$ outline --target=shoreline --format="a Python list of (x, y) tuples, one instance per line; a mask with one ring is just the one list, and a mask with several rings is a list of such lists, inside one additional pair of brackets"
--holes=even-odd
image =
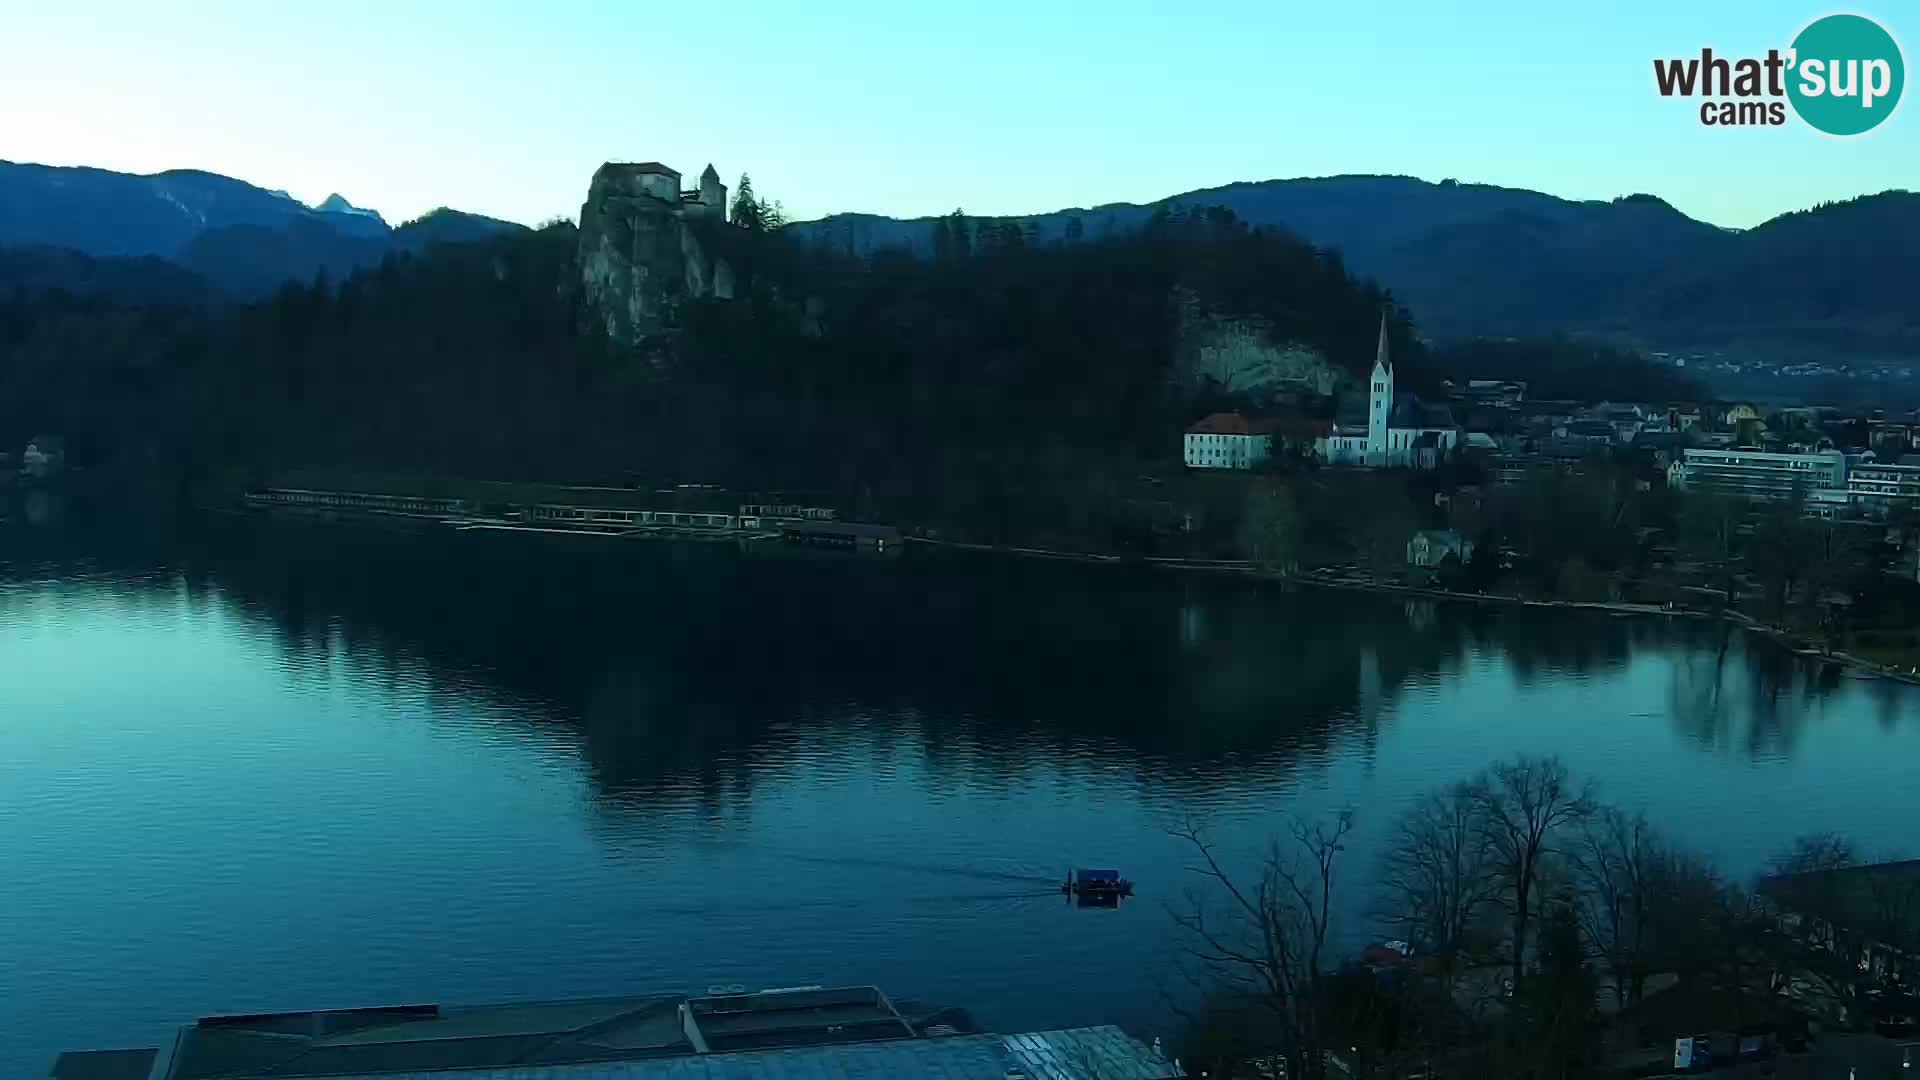
[(1143, 565), (1175, 570), (1202, 570), (1240, 575), (1253, 580), (1319, 588), (1491, 605), (1589, 610), (1614, 614), (1718, 621), (1763, 637), (1799, 656), (1828, 661), (1860, 674), (1920, 687), (1920, 673), (1905, 672), (1845, 652), (1824, 650), (1788, 632), (1731, 609), (1715, 611), (1616, 601), (1581, 601), (1542, 599), (1498, 594), (1468, 593), (1430, 587), (1337, 577), (1282, 574), (1258, 570), (1245, 560), (1203, 560), (1161, 556), (1139, 558), (1038, 548), (960, 542), (909, 536), (907, 542), (935, 547), (1089, 563)]
[[(1830, 662), (1854, 673), (1920, 687), (1920, 671), (1903, 671), (1844, 651), (1829, 651), (1794, 634), (1732, 609), (1706, 610), (1617, 601), (1585, 601), (1545, 599), (1502, 594), (1468, 593), (1432, 587), (1316, 574), (1285, 574), (1259, 570), (1245, 559), (1203, 559), (1172, 556), (1131, 556), (1018, 545), (979, 543), (918, 536), (901, 531), (902, 549), (911, 545), (1047, 560), (1229, 574), (1267, 583), (1480, 604), (1598, 611), (1612, 614), (1719, 621), (1760, 636), (1798, 656)], [(616, 531), (468, 521), (425, 515), (382, 513), (301, 512), (293, 507), (291, 517), (330, 520), (374, 520), (433, 523), (457, 532), (508, 532), (579, 535), (625, 540), (642, 539), (712, 541), (723, 539), (756, 540), (766, 536), (718, 536), (699, 529), (635, 529)], [(195, 509), (220, 515), (251, 516), (250, 512), (235, 508), (202, 506)]]

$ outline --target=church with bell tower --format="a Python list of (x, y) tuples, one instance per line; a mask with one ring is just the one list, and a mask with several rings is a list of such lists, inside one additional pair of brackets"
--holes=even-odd
[(1399, 467), (1436, 468), (1459, 444), (1460, 431), (1448, 407), (1427, 404), (1410, 392), (1397, 398), (1390, 344), (1388, 314), (1383, 312), (1379, 323), (1375, 357), (1365, 397), (1350, 395), (1341, 401), (1331, 433), (1324, 439), (1321, 459), (1328, 464), (1385, 468)]
[(1385, 464), (1388, 451), (1394, 441), (1392, 430), (1389, 426), (1393, 407), (1394, 379), (1390, 354), (1387, 319), (1383, 312), (1380, 324), (1376, 352), (1376, 360), (1370, 375), (1369, 405), (1366, 448), (1364, 452), (1367, 464)]

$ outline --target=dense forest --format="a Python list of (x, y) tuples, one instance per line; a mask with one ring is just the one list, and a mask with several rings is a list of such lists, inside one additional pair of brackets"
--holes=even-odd
[[(1139, 229), (1076, 242), (1037, 242), (1017, 229), (945, 218), (937, 259), (884, 250), (858, 258), (799, 243), (787, 233), (723, 227), (722, 249), (741, 270), (737, 301), (687, 304), (678, 335), (649, 349), (620, 350), (587, 331), (574, 281), (575, 228), (566, 224), (388, 259), (341, 279), (288, 284), (260, 302), (222, 308), (118, 305), (57, 290), (0, 297), (0, 444), (12, 449), (40, 430), (65, 434), (76, 464), (128, 467), (182, 486), (221, 475), (253, 479), (295, 466), (587, 482), (697, 483), (818, 493), (854, 510), (936, 522), (1088, 511), (1151, 461), (1164, 461), (1206, 393), (1172, 374), (1193, 309), (1255, 319), (1350, 372), (1370, 364), (1384, 292), (1348, 274), (1337, 255), (1217, 211), (1157, 215)], [(1410, 316), (1395, 312), (1395, 355), (1420, 367)]]

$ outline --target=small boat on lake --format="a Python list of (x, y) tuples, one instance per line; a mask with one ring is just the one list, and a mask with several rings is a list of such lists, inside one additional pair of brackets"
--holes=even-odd
[(1061, 888), (1062, 893), (1088, 901), (1106, 901), (1117, 902), (1119, 898), (1133, 895), (1133, 882), (1122, 877), (1117, 869), (1107, 868), (1084, 868), (1071, 870)]

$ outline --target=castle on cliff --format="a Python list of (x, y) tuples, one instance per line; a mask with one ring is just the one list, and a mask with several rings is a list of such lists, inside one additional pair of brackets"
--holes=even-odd
[(658, 162), (608, 163), (596, 170), (580, 216), (578, 263), (586, 301), (610, 338), (629, 345), (673, 330), (680, 303), (689, 299), (732, 299), (734, 288), (733, 270), (716, 247), (713, 226), (727, 222), (727, 189), (710, 163), (693, 190), (682, 190), (680, 172)]
[(592, 187), (600, 188), (605, 177), (610, 192), (616, 189), (626, 195), (652, 197), (677, 208), (684, 215), (725, 222), (727, 188), (710, 162), (701, 174), (697, 189), (682, 190), (681, 173), (659, 162), (605, 163), (595, 174)]

